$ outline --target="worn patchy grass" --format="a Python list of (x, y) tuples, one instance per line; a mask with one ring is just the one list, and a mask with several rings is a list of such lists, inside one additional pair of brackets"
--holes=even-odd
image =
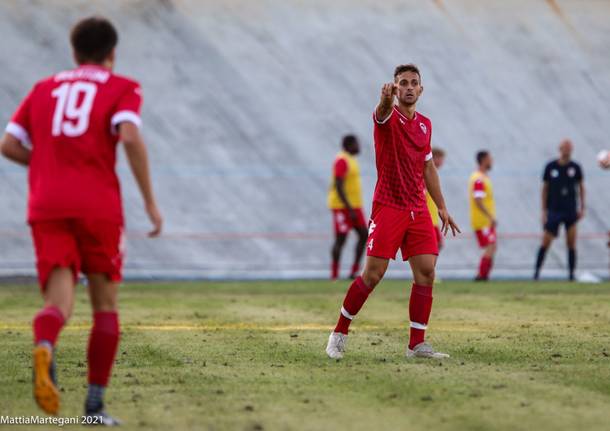
[[(348, 429), (353, 430), (528, 430), (609, 429), (610, 418), (610, 284), (587, 285), (560, 283), (497, 282), (493, 283), (444, 282), (435, 287), (435, 303), (428, 338), (438, 348), (453, 355), (445, 361), (410, 361), (403, 357), (407, 339), (408, 282), (384, 281), (377, 289), (352, 326), (346, 359), (332, 362), (323, 354), (327, 336), (334, 323), (348, 282), (298, 281), (282, 282), (127, 284), (121, 290), (122, 341), (107, 398), (108, 410), (126, 422), (123, 429), (298, 430)], [(30, 334), (29, 321), (41, 302), (35, 286), (4, 285), (0, 287), (0, 416), (15, 416), (39, 414), (31, 397)], [(80, 415), (86, 388), (85, 353), (90, 315), (85, 292), (80, 287), (75, 315), (61, 335), (57, 351), (58, 371), (62, 393), (62, 417)]]

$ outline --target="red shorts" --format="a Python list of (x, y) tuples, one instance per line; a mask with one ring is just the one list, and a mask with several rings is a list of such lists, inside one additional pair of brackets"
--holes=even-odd
[(356, 228), (366, 228), (366, 223), (365, 219), (364, 214), (361, 208), (353, 208), (357, 215), (355, 223), (351, 218), (347, 209), (333, 209), (333, 218), (334, 224), (335, 234), (347, 234), (351, 229)]
[(441, 230), (439, 226), (434, 226), (436, 240), (437, 240), (438, 247), (441, 248), (443, 244), (443, 236)]
[(391, 259), (395, 259), (398, 249), (400, 249), (404, 261), (408, 260), (411, 256), (427, 254), (438, 255), (438, 245), (435, 232), (428, 209), (415, 212), (397, 209), (374, 202), (369, 227), (369, 236), (367, 244), (367, 256)]
[(37, 268), (40, 286), (44, 290), (51, 272), (58, 267), (68, 267), (72, 269), (75, 282), (80, 271), (86, 274), (95, 273), (102, 273), (107, 275), (111, 281), (121, 281), (122, 277), (123, 247), (123, 227), (116, 223), (99, 220), (67, 219), (31, 222), (31, 228), (37, 262)]
[(481, 248), (484, 248), (491, 244), (495, 244), (497, 239), (496, 232), (494, 227), (488, 227), (483, 229), (475, 231), (478, 243)]

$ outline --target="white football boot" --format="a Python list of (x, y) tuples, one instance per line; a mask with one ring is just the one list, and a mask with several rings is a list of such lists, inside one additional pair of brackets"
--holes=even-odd
[(449, 358), (451, 355), (444, 353), (435, 351), (432, 346), (424, 342), (415, 345), (413, 349), (407, 348), (406, 357), (409, 358), (419, 358), (438, 359), (442, 359)]
[(347, 336), (348, 335), (336, 332), (332, 332), (329, 337), (328, 342), (326, 350), (327, 355), (332, 359), (339, 359), (343, 358), (345, 350), (347, 340)]

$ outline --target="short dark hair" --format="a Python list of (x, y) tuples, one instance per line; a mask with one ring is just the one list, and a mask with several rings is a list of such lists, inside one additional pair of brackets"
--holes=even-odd
[(107, 19), (99, 16), (94, 16), (80, 20), (71, 30), (70, 38), (76, 60), (80, 64), (88, 62), (101, 63), (107, 58), (118, 43), (118, 35), (116, 30), (112, 23)]
[(482, 150), (477, 152), (476, 157), (477, 163), (480, 165), (483, 161), (485, 158), (489, 156), (489, 151), (485, 150)]
[(342, 140), (342, 147), (343, 149), (347, 149), (350, 145), (357, 143), (357, 138), (355, 135), (349, 134), (347, 135), (345, 135)]
[(421, 75), (419, 69), (415, 64), (410, 63), (408, 64), (404, 64), (396, 66), (394, 73), (394, 78), (405, 72), (412, 72), (417, 74), (421, 81)]

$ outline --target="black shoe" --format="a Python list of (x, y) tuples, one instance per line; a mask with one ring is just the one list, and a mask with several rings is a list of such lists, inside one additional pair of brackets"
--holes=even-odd
[(481, 282), (488, 281), (488, 278), (480, 277), (482, 276), (477, 275), (474, 279), (473, 281), (477, 282)]

